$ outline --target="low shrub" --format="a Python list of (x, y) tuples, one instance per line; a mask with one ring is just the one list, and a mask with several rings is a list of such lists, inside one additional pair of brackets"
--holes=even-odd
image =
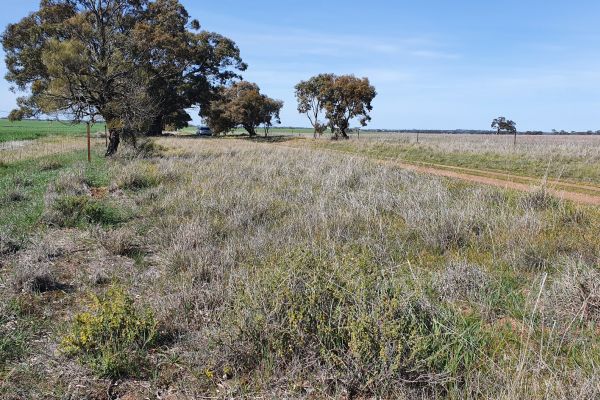
[(132, 298), (126, 294), (122, 288), (112, 286), (103, 297), (93, 296), (90, 310), (76, 315), (71, 326), (70, 331), (63, 339), (61, 345), (62, 351), (68, 355), (79, 357), (82, 362), (92, 368), (94, 372), (103, 377), (116, 378), (128, 376), (138, 376), (143, 373), (148, 349), (152, 348), (157, 343), (157, 326), (152, 310), (140, 310), (135, 307)]
[(254, 368), (264, 363), (283, 369), (295, 360), (328, 371), (334, 381), (343, 382), (353, 390), (379, 394), (401, 382), (428, 384), (434, 386), (460, 382), (476, 363), (480, 349), (485, 341), (479, 321), (467, 319), (448, 308), (430, 301), (425, 295), (410, 287), (402, 276), (383, 271), (367, 256), (360, 254), (335, 260), (307, 252), (296, 252), (286, 257), (276, 260), (251, 273), (252, 277), (240, 277), (240, 284), (227, 321), (233, 321), (233, 337), (226, 347), (237, 349), (227, 362), (240, 368)]

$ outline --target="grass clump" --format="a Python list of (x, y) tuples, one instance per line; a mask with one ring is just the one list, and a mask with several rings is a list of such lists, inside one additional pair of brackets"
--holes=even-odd
[(49, 171), (58, 170), (64, 167), (64, 163), (61, 160), (57, 159), (48, 159), (40, 161), (40, 171)]
[(0, 303), (0, 377), (9, 361), (21, 359), (31, 348), (31, 342), (38, 333), (43, 324), (43, 322), (31, 315), (21, 308), (16, 300)]
[[(0, 255), (5, 255), (17, 252), (17, 251), (23, 247), (24, 238), (20, 238), (15, 236), (15, 235), (10, 233), (7, 229), (0, 227)], [(3, 264), (0, 262), (0, 266)]]
[(66, 289), (66, 285), (62, 285), (48, 265), (42, 264), (31, 264), (27, 263), (22, 265), (14, 272), (13, 281), (13, 286), (16, 292), (22, 292), (43, 293), (58, 290)]
[(157, 143), (153, 140), (149, 139), (143, 139), (145, 140), (140, 140), (130, 146), (123, 146), (119, 151), (119, 157), (125, 159), (145, 159), (162, 157), (167, 150), (167, 148)]
[(229, 345), (239, 349), (227, 363), (243, 368), (240, 362), (255, 363), (254, 368), (261, 365), (292, 366), (295, 359), (331, 374), (328, 378), (354, 393), (385, 393), (401, 382), (407, 381), (439, 387), (459, 383), (477, 363), (481, 349), (485, 343), (485, 336), (478, 320), (466, 318), (441, 304), (433, 303), (423, 292), (411, 287), (406, 276), (383, 270), (367, 255), (346, 256), (339, 260), (304, 251), (295, 253), (267, 265), (244, 279), (233, 306), (229, 321), (235, 321), (234, 340)]
[(105, 226), (113, 226), (124, 222), (127, 218), (124, 211), (106, 201), (95, 199), (87, 196), (77, 195), (67, 195), (56, 198), (50, 209), (46, 216), (46, 222), (61, 227), (76, 227), (83, 223), (98, 224)]
[(46, 196), (46, 210), (44, 218), (47, 223), (60, 227), (75, 227), (85, 223), (100, 224), (106, 226), (116, 225), (127, 219), (126, 212), (109, 200), (92, 197), (91, 187), (95, 184), (104, 183), (103, 177), (94, 171), (88, 171), (82, 168), (62, 172), (50, 186)]
[(141, 240), (138, 236), (133, 228), (129, 227), (121, 227), (112, 229), (105, 231), (100, 229), (95, 232), (96, 237), (105, 249), (111, 254), (121, 256), (132, 256), (140, 252), (141, 252)]
[(445, 270), (437, 275), (435, 279), (434, 286), (443, 300), (448, 301), (470, 301), (479, 302), (484, 301), (491, 288), (491, 278), (477, 266), (462, 262), (450, 264)]
[(600, 326), (600, 267), (596, 267), (577, 260), (568, 260), (564, 268), (555, 278), (548, 291), (544, 293), (543, 302), (546, 318), (552, 323), (556, 322), (563, 330), (590, 324), (594, 326)]
[(550, 194), (545, 186), (542, 186), (529, 193), (525, 194), (521, 199), (521, 207), (525, 209), (542, 210), (550, 208), (558, 208), (559, 203), (560, 204), (558, 199)]
[(22, 202), (27, 200), (27, 195), (20, 189), (18, 188), (13, 190), (6, 194), (5, 198), (0, 200), (0, 204), (5, 205), (9, 205), (12, 203), (17, 203)]
[(76, 315), (69, 332), (62, 340), (61, 348), (67, 355), (79, 357), (82, 362), (92, 368), (95, 373), (103, 377), (117, 378), (127, 376), (137, 376), (142, 373), (147, 351), (157, 343), (157, 325), (151, 309), (139, 310), (134, 305), (133, 299), (120, 287), (111, 287), (103, 297), (94, 296), (90, 311), (84, 312)]
[(157, 186), (162, 182), (162, 177), (157, 168), (156, 165), (146, 162), (139, 162), (130, 165), (118, 179), (117, 186), (122, 189), (126, 189), (134, 191), (145, 189)]

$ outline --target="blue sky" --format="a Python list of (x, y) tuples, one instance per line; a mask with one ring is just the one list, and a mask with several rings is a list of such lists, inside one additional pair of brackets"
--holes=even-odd
[[(600, 25), (596, 22), (600, 11), (600, 2), (596, 0), (580, 0), (572, 2), (561, 0), (496, 0), (348, 1), (331, 0), (327, 1), (208, 1), (182, 0), (192, 16), (199, 19), (204, 29), (222, 33), (237, 42), (249, 67), (244, 79), (257, 82), (265, 93), (285, 101), (282, 117), (282, 125), (305, 126), (309, 123), (297, 110), (292, 88), (299, 81), (321, 72), (346, 73), (369, 77), (378, 90), (370, 127), (375, 128), (486, 129), (495, 116), (504, 115), (516, 121), (520, 130), (541, 129), (600, 130)], [(36, 9), (38, 1), (22, 0), (7, 7), (0, 17), (2, 27)], [(0, 111), (9, 111), (14, 105), (15, 95), (8, 92), (9, 84), (1, 81)]]

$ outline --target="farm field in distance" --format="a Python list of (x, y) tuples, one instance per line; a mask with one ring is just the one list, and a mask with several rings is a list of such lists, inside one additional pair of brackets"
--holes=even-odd
[[(553, 195), (562, 191), (594, 198), (600, 195), (600, 137), (520, 136), (515, 149), (507, 136), (419, 135), (398, 133), (353, 135), (349, 141), (313, 140), (311, 132), (276, 132), (269, 138), (168, 136), (123, 147), (114, 158), (104, 159), (104, 138), (93, 138), (93, 163), (86, 163), (85, 143), (77, 126), (57, 135), (37, 135), (45, 127), (37, 122), (17, 133), (0, 131), (0, 219), (0, 398), (34, 398), (41, 393), (50, 398), (313, 398), (477, 398), (588, 399), (600, 396), (600, 207)], [(527, 185), (528, 190), (484, 184), (405, 168), (407, 164)], [(104, 323), (120, 325), (119, 337), (103, 338)], [(21, 147), (5, 145), (20, 140), (32, 140)]]
[(378, 134), (362, 133), (360, 140), (344, 141), (315, 141), (308, 144), (321, 148), (348, 152), (380, 159), (395, 159), (401, 161), (420, 163), (436, 166), (450, 166), (483, 171), (507, 173), (513, 175), (584, 183), (600, 186), (600, 136), (519, 135), (514, 147), (512, 137), (504, 135), (453, 135), (420, 134), (417, 141), (417, 134), (392, 133)]
[[(12, 122), (7, 119), (0, 119), (0, 147), (3, 142), (31, 140), (49, 136), (85, 136), (86, 132), (86, 124), (74, 124), (66, 122), (58, 121), (30, 120), (16, 121)], [(93, 125), (91, 129), (94, 133), (98, 131), (104, 131), (104, 123), (98, 123)]]

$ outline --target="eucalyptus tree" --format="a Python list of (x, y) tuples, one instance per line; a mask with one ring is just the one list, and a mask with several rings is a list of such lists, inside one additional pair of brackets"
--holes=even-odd
[(492, 121), (491, 127), (497, 129), (496, 135), (499, 135), (504, 132), (508, 134), (513, 134), (514, 138), (513, 140), (515, 147), (517, 143), (517, 131), (516, 124), (514, 121), (506, 119), (506, 118), (501, 116), (497, 118)]
[(500, 135), (504, 132), (509, 134), (514, 133), (518, 130), (516, 128), (516, 124), (514, 121), (506, 119), (506, 118), (501, 116), (497, 118), (492, 121), (491, 127), (496, 129), (497, 130), (496, 134)]
[(297, 109), (299, 113), (306, 114), (310, 122), (314, 129), (314, 138), (323, 133), (327, 128), (327, 123), (320, 123), (320, 117), (323, 111), (325, 101), (327, 92), (335, 79), (335, 75), (331, 74), (321, 74), (312, 77), (306, 81), (302, 81), (295, 86), (295, 93), (298, 103)]
[(64, 116), (75, 122), (99, 116), (106, 121), (110, 131), (110, 141), (106, 155), (116, 153), (121, 138), (130, 138), (139, 133), (159, 133), (167, 122), (181, 127), (190, 119), (185, 109), (195, 106), (205, 107), (221, 86), (240, 78), (236, 72), (245, 70), (246, 66), (241, 60), (237, 46), (230, 40), (216, 33), (201, 31), (198, 21), (192, 20), (179, 0), (42, 0), (39, 9), (16, 23), (8, 25), (2, 36), (2, 43), (6, 54), (7, 80), (14, 84), (14, 90), (27, 94), (17, 100), (19, 109), (10, 114), (14, 119), (43, 114)]
[[(339, 76), (332, 74), (320, 74), (296, 85), (296, 96), (298, 103), (298, 111), (307, 115), (314, 129), (314, 137), (330, 128), (334, 139), (338, 139), (340, 134), (344, 138), (348, 138), (347, 132), (353, 119), (358, 118), (359, 125), (363, 127), (371, 120), (370, 113), (373, 109), (372, 102), (376, 96), (376, 91), (367, 78), (358, 78), (352, 75), (345, 75)], [(319, 118), (323, 113), (324, 117), (323, 123)]]
[(261, 125), (270, 127), (275, 122), (280, 123), (280, 111), (283, 106), (283, 101), (273, 99), (261, 93), (257, 84), (245, 81), (240, 81), (221, 89), (217, 99), (214, 99), (204, 111), (203, 115), (208, 125), (215, 134), (226, 133), (239, 126), (243, 127), (251, 137), (256, 136), (256, 128)]
[(347, 131), (350, 127), (350, 123), (353, 119), (358, 118), (358, 122), (362, 128), (371, 120), (370, 112), (373, 110), (372, 102), (377, 94), (375, 88), (370, 83), (368, 78), (358, 78), (352, 75), (343, 75), (335, 77), (325, 93), (324, 102), (324, 108), (335, 139), (337, 139), (340, 133), (343, 138), (348, 139)]

